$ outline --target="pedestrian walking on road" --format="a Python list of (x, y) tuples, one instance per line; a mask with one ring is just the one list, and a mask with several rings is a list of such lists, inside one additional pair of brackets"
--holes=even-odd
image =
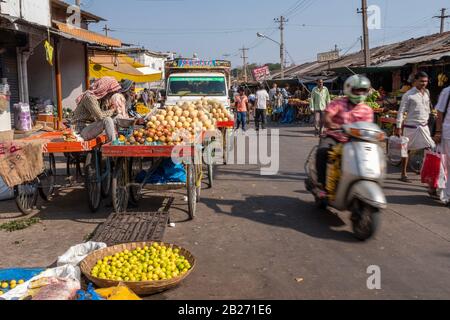
[(265, 130), (266, 125), (267, 111), (267, 107), (270, 99), (269, 95), (262, 84), (259, 84), (259, 89), (256, 94), (256, 106), (255, 121), (256, 131), (259, 131), (260, 127), (260, 124), (262, 124), (262, 130)]
[(251, 116), (255, 117), (256, 99), (256, 94), (249, 90), (248, 91), (249, 108), (247, 114), (247, 119), (246, 117), (247, 123), (245, 124), (249, 125), (250, 124)]
[[(434, 139), (436, 143), (441, 145), (441, 150), (446, 156), (446, 164), (447, 172), (450, 172), (450, 116), (449, 112), (450, 104), (450, 87), (446, 87), (442, 92), (440, 96), (439, 101), (436, 107), (438, 114), (436, 122), (436, 129)], [(442, 198), (441, 199), (446, 205), (450, 205), (450, 181), (447, 181), (447, 185)]]
[[(430, 97), (430, 93), (427, 87), (429, 83), (429, 76), (424, 72), (418, 72), (415, 77), (415, 86), (403, 96), (400, 108), (398, 113), (396, 135), (400, 137), (402, 134), (402, 126), (403, 128), (403, 135), (409, 139), (408, 152), (434, 148), (436, 145), (431, 136), (431, 133), (428, 125), (432, 106)], [(402, 159), (402, 172), (401, 181), (407, 183), (411, 183), (407, 174), (407, 169), (409, 160), (408, 157)], [(407, 112), (407, 116), (404, 120), (404, 113)]]
[(277, 89), (277, 93), (274, 97), (272, 101), (273, 105), (272, 121), (274, 122), (278, 122), (280, 119), (283, 112), (283, 101), (284, 101), (281, 89)]
[(247, 123), (246, 119), (248, 110), (248, 105), (249, 103), (248, 98), (245, 94), (245, 91), (242, 87), (239, 91), (239, 95), (235, 97), (235, 104), (237, 111), (237, 115), (236, 130), (238, 130), (242, 124), (242, 129), (245, 133), (246, 129), (246, 125)]
[(319, 135), (323, 134), (324, 126), (324, 115), (326, 108), (331, 101), (330, 94), (328, 88), (324, 86), (324, 82), (321, 78), (317, 82), (317, 86), (312, 90), (311, 94), (311, 98), (310, 107), (311, 111), (314, 115), (315, 123), (315, 135)]
[(278, 90), (278, 86), (275, 82), (272, 87), (269, 91), (269, 93), (270, 101), (273, 102), (277, 94)]

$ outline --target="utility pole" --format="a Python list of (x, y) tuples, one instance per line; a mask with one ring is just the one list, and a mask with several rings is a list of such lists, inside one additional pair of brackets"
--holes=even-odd
[(80, 7), (81, 5), (81, 0), (77, 0), (75, 1), (77, 6)]
[(441, 23), (440, 32), (441, 34), (445, 32), (445, 20), (448, 18), (450, 18), (450, 15), (446, 15), (446, 10), (447, 9), (443, 8), (441, 10), (441, 16), (435, 16), (432, 18), (437, 18), (441, 19)]
[(285, 52), (284, 35), (285, 23), (289, 21), (283, 16), (279, 18), (274, 19), (275, 22), (280, 24), (279, 28), (281, 33), (280, 38), (280, 55), (281, 73), (280, 75), (282, 79), (283, 79), (285, 75)]
[(242, 57), (241, 57), (243, 60), (243, 66), (244, 78), (244, 82), (247, 83), (248, 81), (247, 64), (247, 58), (248, 60), (247, 51), (250, 49), (243, 46), (243, 48), (238, 50), (242, 51)]
[(368, 67), (371, 65), (371, 60), (369, 44), (369, 39), (368, 18), (368, 11), (367, 13), (368, 8), (367, 4), (367, 0), (362, 0), (362, 9), (357, 11), (358, 13), (362, 13), (363, 25), (363, 30), (364, 46), (365, 62), (365, 66)]
[(361, 37), (358, 39), (360, 39), (361, 47), (361, 51), (365, 50), (364, 49), (364, 45), (363, 36), (359, 36)]
[(108, 36), (108, 32), (111, 31), (115, 31), (109, 28), (108, 29), (108, 25), (104, 25), (106, 26), (102, 29), (105, 33), (105, 36)]

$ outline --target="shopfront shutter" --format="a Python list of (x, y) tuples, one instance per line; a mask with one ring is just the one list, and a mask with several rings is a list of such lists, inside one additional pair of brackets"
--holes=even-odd
[(19, 84), (18, 71), (17, 58), (17, 54), (15, 48), (9, 48), (4, 54), (0, 55), (0, 60), (1, 72), (0, 76), (3, 78), (7, 78), (11, 93), (11, 122), (14, 128), (14, 120), (13, 105), (20, 102)]

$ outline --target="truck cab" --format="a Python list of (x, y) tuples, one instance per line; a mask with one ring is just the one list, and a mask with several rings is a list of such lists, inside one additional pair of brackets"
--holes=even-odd
[(216, 100), (228, 108), (230, 107), (229, 92), (231, 63), (226, 64), (222, 61), (209, 61), (187, 60), (183, 60), (177, 60), (170, 62), (166, 65), (166, 105), (175, 105), (181, 102), (186, 102), (195, 101), (203, 98), (209, 100)]

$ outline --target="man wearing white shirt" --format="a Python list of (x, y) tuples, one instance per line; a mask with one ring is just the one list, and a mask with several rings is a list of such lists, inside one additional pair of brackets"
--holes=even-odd
[[(400, 108), (398, 113), (396, 135), (401, 136), (403, 127), (403, 136), (409, 138), (408, 151), (415, 151), (425, 149), (431, 149), (435, 147), (435, 143), (432, 138), (428, 125), (432, 106), (429, 92), (427, 88), (429, 82), (429, 78), (427, 74), (423, 72), (419, 72), (415, 77), (416, 85), (403, 96)], [(402, 161), (402, 176), (401, 181), (408, 183), (411, 183), (407, 175), (408, 158), (404, 158)], [(404, 112), (408, 113), (406, 119), (404, 119)]]
[(256, 131), (259, 131), (260, 127), (260, 123), (262, 123), (262, 130), (265, 130), (266, 120), (267, 115), (266, 112), (268, 103), (270, 99), (269, 95), (262, 84), (260, 84), (258, 89), (259, 89), (256, 94), (256, 110), (255, 119)]
[[(447, 172), (450, 172), (450, 112), (449, 114), (450, 106), (450, 87), (448, 87), (442, 91), (436, 108), (438, 112), (438, 115), (436, 123), (436, 132), (434, 138), (437, 144), (441, 144), (442, 148), (442, 152), (446, 155), (446, 160)], [(450, 181), (447, 181), (447, 186), (442, 200), (448, 205), (450, 201)]]

